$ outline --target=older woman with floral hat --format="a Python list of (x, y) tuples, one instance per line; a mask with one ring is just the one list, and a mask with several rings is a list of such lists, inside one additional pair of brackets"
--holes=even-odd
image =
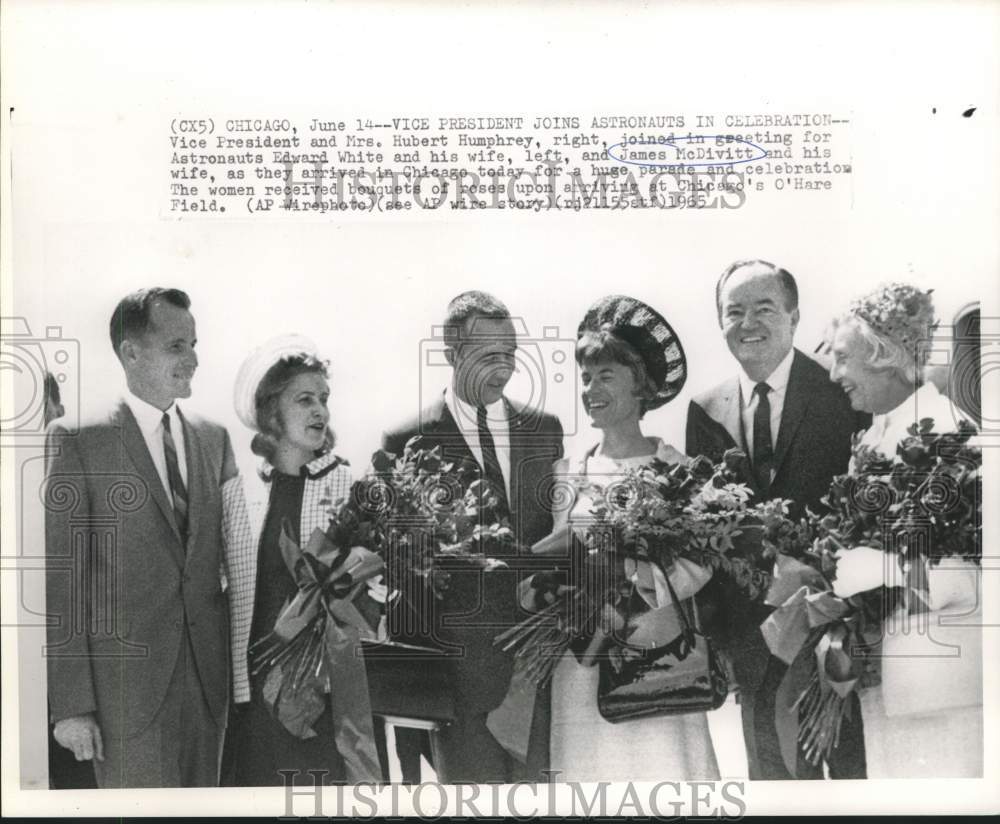
[[(842, 598), (886, 586), (889, 602), (896, 605), (882, 627), (881, 684), (860, 692), (869, 778), (918, 777), (980, 777), (983, 771), (982, 652), (979, 566), (974, 559), (941, 556), (936, 546), (903, 568), (895, 555), (864, 546), (840, 551), (833, 591)], [(834, 322), (831, 377), (844, 389), (856, 410), (873, 413), (873, 422), (858, 444), (898, 464), (897, 446), (916, 422), (931, 419), (933, 433), (955, 433), (964, 414), (932, 382), (923, 380), (935, 327), (931, 294), (906, 284), (892, 282), (859, 299)]]
[(236, 477), (223, 486), (225, 562), (230, 594), (233, 703), (224, 761), (224, 782), (239, 786), (286, 785), (282, 771), (291, 771), (294, 783), (312, 784), (314, 771), (321, 771), (320, 784), (380, 780), (369, 707), (349, 720), (339, 707), (336, 684), (314, 728), (315, 736), (303, 739), (289, 731), (264, 697), (268, 671), (253, 675), (250, 651), (255, 643), (269, 634), (287, 602), (296, 594), (297, 585), (285, 563), (279, 542), (284, 526), (298, 544), (307, 541), (315, 528), (327, 528), (334, 503), (349, 496), (352, 480), (349, 465), (332, 451), (334, 439), (329, 424), (327, 366), (310, 340), (299, 335), (285, 335), (269, 341), (249, 355), (237, 375), (234, 404), (239, 418), (254, 434), (250, 448), (262, 458), (258, 477)]
[[(578, 329), (576, 359), (579, 367), (584, 410), (600, 434), (599, 440), (577, 456), (560, 460), (555, 466), (557, 476), (585, 479), (607, 486), (626, 472), (657, 459), (671, 463), (685, 463), (689, 460), (672, 446), (642, 431), (641, 421), (646, 412), (664, 406), (679, 394), (687, 376), (686, 358), (674, 330), (653, 308), (631, 297), (612, 295), (601, 299), (589, 309)], [(552, 680), (551, 769), (559, 772), (559, 781), (621, 780), (650, 781), (718, 778), (718, 768), (705, 713), (652, 717), (610, 724), (600, 715), (597, 703), (599, 673), (591, 655), (583, 654), (581, 662), (568, 655), (556, 666)], [(678, 632), (674, 603), (666, 596), (663, 603), (656, 603), (628, 638), (637, 643), (639, 634), (648, 633), (657, 646), (670, 641)], [(595, 501), (578, 492), (568, 504), (555, 514), (554, 542), (568, 531), (585, 531)], [(678, 560), (668, 577), (679, 600), (691, 598), (711, 578), (711, 572), (685, 560)], [(665, 594), (669, 589), (659, 568), (648, 564), (653, 579), (647, 590)], [(591, 640), (591, 653), (602, 643), (600, 638)]]

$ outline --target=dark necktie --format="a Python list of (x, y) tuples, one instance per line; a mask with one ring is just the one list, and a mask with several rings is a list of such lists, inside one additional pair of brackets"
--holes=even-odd
[(766, 382), (759, 382), (754, 388), (754, 393), (758, 399), (753, 422), (753, 468), (758, 488), (762, 494), (766, 494), (770, 486), (773, 463), (773, 452), (771, 426), (771, 410), (768, 394), (771, 388)]
[(477, 421), (479, 441), (482, 453), (486, 480), (498, 498), (498, 507), (497, 514), (501, 517), (507, 517), (510, 511), (503, 476), (492, 435), (487, 424), (487, 415), (485, 406), (478, 406), (477, 411)]
[(171, 433), (170, 415), (164, 412), (162, 419), (164, 452), (166, 460), (168, 478), (176, 522), (182, 539), (182, 543), (186, 544), (188, 523), (188, 503), (187, 492), (180, 471), (175, 443)]

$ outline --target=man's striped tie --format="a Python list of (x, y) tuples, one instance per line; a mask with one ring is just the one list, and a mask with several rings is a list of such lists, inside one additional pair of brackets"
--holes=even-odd
[(178, 528), (183, 542), (186, 546), (188, 525), (188, 501), (187, 492), (180, 473), (176, 448), (171, 432), (170, 415), (165, 412), (162, 417), (163, 435), (163, 443), (173, 507)]

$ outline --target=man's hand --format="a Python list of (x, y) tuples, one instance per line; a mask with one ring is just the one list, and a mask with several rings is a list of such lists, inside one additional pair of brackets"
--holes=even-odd
[(90, 713), (85, 715), (67, 718), (56, 722), (53, 732), (56, 741), (62, 746), (72, 751), (78, 761), (87, 761), (95, 758), (100, 761), (104, 760), (102, 736), (94, 715)]

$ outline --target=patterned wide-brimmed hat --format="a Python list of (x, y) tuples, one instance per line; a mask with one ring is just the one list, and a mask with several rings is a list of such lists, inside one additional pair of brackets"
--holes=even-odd
[(663, 317), (648, 305), (637, 299), (621, 295), (609, 295), (596, 302), (586, 313), (577, 331), (578, 338), (586, 332), (608, 330), (629, 343), (642, 357), (649, 375), (657, 386), (657, 396), (648, 402), (648, 408), (654, 409), (664, 405), (679, 394), (685, 383), (687, 375), (686, 357), (676, 333)]
[(259, 431), (255, 398), (257, 389), (267, 372), (279, 361), (295, 357), (318, 357), (317, 347), (309, 338), (295, 334), (287, 334), (272, 338), (250, 353), (240, 368), (234, 385), (234, 404), (237, 415), (243, 424), (254, 431)]

